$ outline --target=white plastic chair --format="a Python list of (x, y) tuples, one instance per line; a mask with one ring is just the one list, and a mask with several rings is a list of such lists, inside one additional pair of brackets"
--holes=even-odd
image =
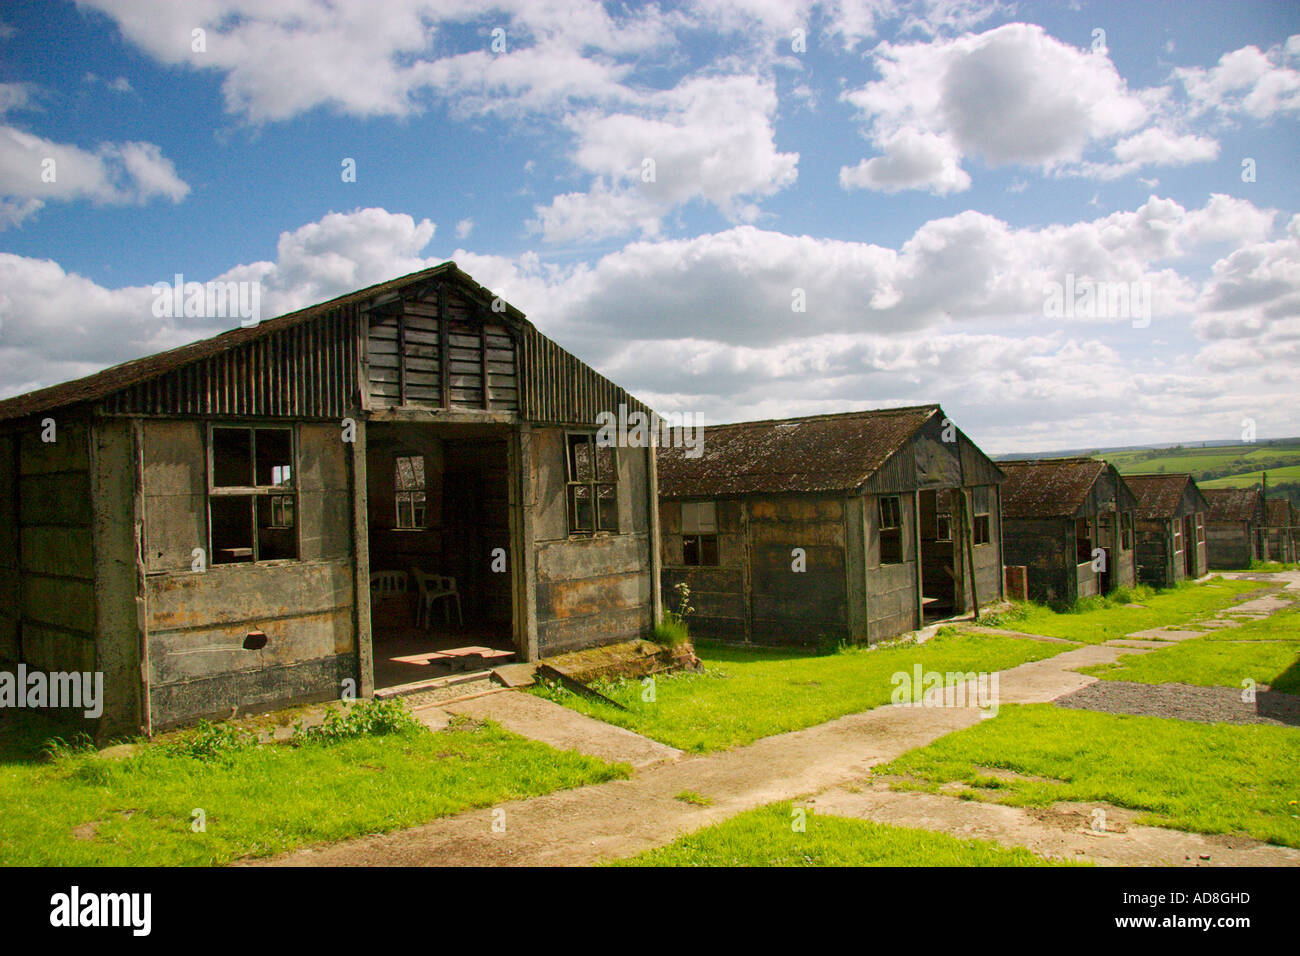
[(382, 599), (406, 594), (408, 586), (407, 576), (405, 572), (399, 571), (375, 571), (370, 573), (370, 584), (372, 595)]
[[(449, 601), (454, 600), (460, 627), (464, 627), (461, 605), (454, 577), (429, 574), (414, 568), (410, 571), (419, 590), (420, 598), (417, 614), (417, 626), (429, 627), (432, 609), (434, 602), (445, 599)], [(446, 623), (450, 627), (450, 603), (444, 603), (444, 616)]]

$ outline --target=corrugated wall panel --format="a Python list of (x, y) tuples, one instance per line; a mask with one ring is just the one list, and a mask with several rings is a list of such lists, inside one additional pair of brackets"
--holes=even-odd
[(532, 327), (526, 324), (522, 336), (523, 347), (520, 400), (524, 418), (532, 422), (554, 424), (595, 425), (597, 413), (604, 411), (616, 413), (621, 403), (630, 409), (649, 413), (650, 409)]
[(276, 332), (110, 395), (100, 407), (107, 414), (180, 415), (215, 415), (249, 417), (339, 418), (356, 410), (358, 401), (356, 306), (344, 306), (305, 323)]

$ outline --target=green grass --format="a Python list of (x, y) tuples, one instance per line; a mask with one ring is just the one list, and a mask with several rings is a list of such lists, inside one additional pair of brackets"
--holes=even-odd
[(690, 790), (684, 790), (676, 795), (674, 799), (683, 802), (698, 806), (705, 807), (712, 805), (713, 800), (694, 791)]
[(1293, 562), (1287, 563), (1275, 561), (1267, 561), (1253, 560), (1249, 570), (1255, 572), (1275, 573), (1282, 571), (1289, 571), (1300, 570), (1300, 562)]
[(1155, 591), (1144, 586), (1112, 596), (1084, 599), (1068, 610), (1059, 612), (1045, 606), (1032, 603), (1017, 604), (1011, 611), (984, 619), (985, 623), (1010, 630), (1068, 639), (1085, 643), (1099, 643), (1151, 628), (1185, 624), (1211, 616), (1216, 612), (1248, 599), (1237, 596), (1268, 586), (1266, 583), (1242, 579), (1230, 580), (1216, 577), (1202, 583), (1181, 582), (1173, 588)]
[(1191, 447), (1173, 449), (1139, 450), (1107, 453), (1102, 456), (1124, 474), (1139, 473), (1191, 473), (1200, 485), (1227, 475), (1236, 476), (1268, 469), (1271, 482), (1275, 473), (1300, 463), (1300, 442), (1293, 440), (1203, 448)]
[(1172, 683), (1240, 688), (1247, 677), (1259, 685), (1270, 685), (1273, 690), (1295, 694), (1300, 692), (1300, 609), (1291, 607), (1264, 619), (1233, 628), (1227, 628), (1159, 650), (1142, 654), (1125, 654), (1113, 663), (1081, 668), (1080, 672), (1108, 680), (1119, 680), (1153, 684)]
[[(1018, 806), (1047, 806), (1058, 801), (1103, 802), (1137, 811), (1137, 822), (1210, 834), (1240, 833), (1269, 842), (1300, 848), (1300, 802), (1295, 781), (1300, 778), (1300, 729), (1263, 725), (1204, 724), (1154, 717), (1115, 715), (1041, 705), (1003, 705), (999, 716), (905, 754), (874, 772), (903, 778), (895, 786), (935, 791), (944, 783), (959, 781), (980, 789), (963, 795)], [(994, 776), (994, 768), (1021, 776)]]
[[(307, 845), (409, 827), (463, 810), (631, 775), (630, 768), (526, 740), (489, 723), (458, 722), (436, 735), (420, 727), (380, 736), (365, 736), (340, 741), (242, 747), (204, 761), (158, 745), (123, 760), (104, 759), (87, 752), (65, 753), (50, 761), (32, 761), (30, 745), (13, 739), (0, 766), (0, 865), (204, 865), (225, 863), (245, 856), (264, 856)], [(204, 833), (192, 830), (193, 811), (201, 808), (207, 819)]]
[(873, 823), (869, 821), (805, 812), (803, 832), (795, 832), (791, 803), (777, 803), (752, 810), (679, 839), (670, 844), (613, 864), (619, 866), (658, 867), (736, 867), (855, 866), (1030, 866), (1063, 865), (1045, 859), (1023, 848), (1006, 848), (989, 841), (958, 838), (930, 831)]
[(1209, 488), (1231, 488), (1252, 487), (1262, 482), (1264, 471), (1267, 471), (1270, 490), (1274, 489), (1278, 484), (1300, 482), (1300, 465), (1289, 465), (1278, 467), (1269, 467), (1265, 469), (1244, 472), (1214, 479), (1198, 480), (1197, 485)]
[(990, 673), (1051, 656), (1069, 647), (1065, 645), (989, 635), (961, 634), (944, 631), (923, 645), (905, 644), (876, 649), (850, 648), (818, 656), (805, 650), (744, 648), (700, 642), (695, 649), (706, 667), (703, 674), (660, 675), (655, 682), (655, 701), (643, 700), (645, 690), (639, 681), (596, 684), (598, 690), (627, 707), (626, 712), (553, 685), (536, 685), (531, 691), (589, 715), (687, 751), (710, 752), (747, 744), (766, 736), (809, 727), (851, 713), (867, 710), (890, 702), (895, 686), (890, 677), (901, 671), (911, 675), (917, 663), (926, 671)]

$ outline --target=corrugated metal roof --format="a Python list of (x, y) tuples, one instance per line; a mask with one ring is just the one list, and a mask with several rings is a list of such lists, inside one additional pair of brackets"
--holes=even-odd
[(998, 465), (1008, 478), (1002, 486), (1002, 509), (1005, 518), (1034, 518), (1067, 517), (1074, 516), (1085, 503), (1093, 487), (1109, 466), (1103, 461), (1081, 457), (1000, 461)]
[(1202, 488), (1201, 492), (1209, 505), (1207, 520), (1214, 522), (1244, 522), (1254, 520), (1260, 509), (1260, 488)]
[(1187, 474), (1171, 474), (1167, 475), (1125, 475), (1124, 479), (1138, 498), (1138, 516), (1145, 519), (1167, 519), (1175, 516), (1185, 491), (1192, 478)]
[[(492, 294), (477, 284), (450, 260), (437, 266), (371, 286), (294, 312), (260, 322), (255, 326), (238, 328), (170, 350), (117, 365), (85, 377), (0, 401), (0, 421), (47, 411), (75, 403), (100, 400), (116, 392), (212, 356), (309, 321), (333, 310), (392, 292), (412, 284), (442, 276), (458, 279), (470, 293), (491, 301)], [(508, 304), (505, 313), (520, 323), (526, 323), (523, 313)]]
[(682, 447), (660, 448), (658, 458), (659, 491), (664, 497), (692, 497), (763, 493), (847, 491), (857, 489), (941, 409), (938, 404), (776, 420), (770, 420), (703, 427), (703, 453), (695, 459), (687, 458)]

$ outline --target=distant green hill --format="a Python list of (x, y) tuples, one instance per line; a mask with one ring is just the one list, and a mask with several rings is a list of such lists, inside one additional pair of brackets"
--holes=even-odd
[[(1247, 487), (1259, 484), (1267, 470), (1269, 497), (1287, 496), (1300, 507), (1300, 437), (1202, 447), (1198, 445), (1154, 448), (1127, 448), (1122, 450), (1089, 452), (1090, 456), (1111, 462), (1122, 474), (1149, 473), (1189, 473), (1201, 485), (1208, 488), (1225, 487)], [(1053, 457), (1050, 452), (1041, 457)]]

